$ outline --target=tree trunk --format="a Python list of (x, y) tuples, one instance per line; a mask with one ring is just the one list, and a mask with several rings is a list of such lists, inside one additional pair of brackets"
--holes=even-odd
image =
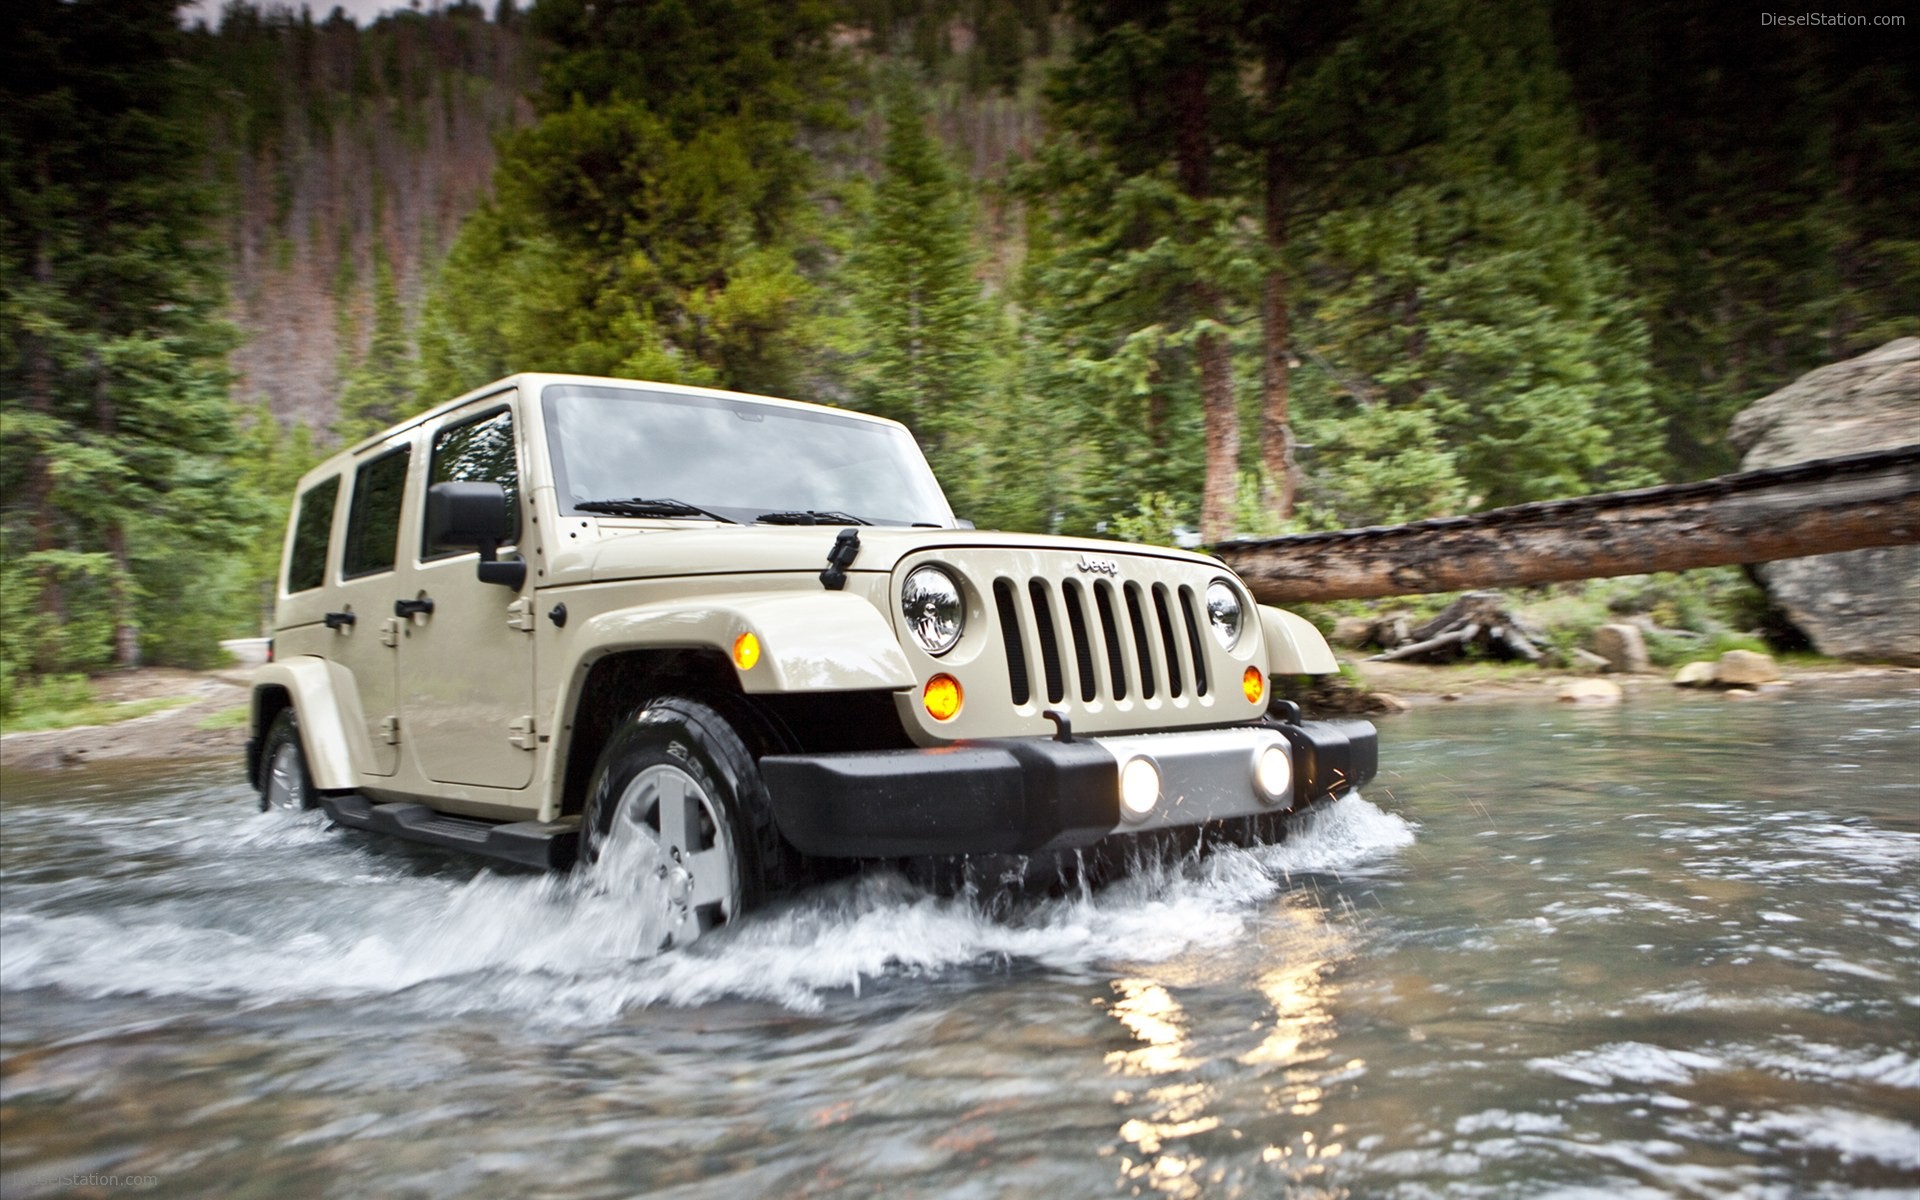
[[(139, 633), (135, 591), (124, 521), (119, 515), (109, 518), (104, 533), (105, 547), (115, 567), (111, 588), (114, 628), (114, 661), (116, 666), (131, 669), (141, 665)], [(117, 433), (117, 412), (112, 399), (108, 372), (96, 352), (89, 357), (95, 377), (95, 420), (98, 433), (110, 443)]]
[[(1230, 532), (1237, 480), (1240, 443), (1237, 407), (1233, 391), (1230, 352), (1224, 334), (1208, 331), (1195, 338), (1195, 350), (1200, 379), (1206, 450), (1201, 526), (1202, 537), (1212, 542)], [(1207, 101), (1208, 74), (1212, 64), (1199, 55), (1176, 75), (1176, 167), (1182, 190), (1194, 200), (1204, 200), (1210, 195), (1211, 133)], [(1195, 281), (1189, 289), (1196, 323), (1217, 324), (1223, 308), (1219, 289), (1205, 280)]]
[(1693, 483), (1516, 506), (1468, 517), (1440, 518), (1401, 526), (1226, 543), (1213, 551), (1244, 578), (1259, 601), (1281, 603), (1471, 590), (1770, 561), (1874, 547), (1920, 543), (1920, 444), (1889, 450), (1806, 462)]
[[(1206, 457), (1201, 526), (1202, 538), (1210, 541), (1218, 540), (1231, 531), (1237, 483), (1240, 437), (1237, 407), (1232, 386), (1230, 352), (1224, 335), (1209, 332), (1196, 340), (1196, 351), (1200, 369), (1203, 404)], [(1193, 289), (1202, 320), (1216, 320), (1220, 309), (1218, 292), (1209, 285), (1195, 284)]]
[[(1293, 515), (1299, 485), (1290, 424), (1290, 295), (1281, 260), (1289, 238), (1287, 214), (1289, 174), (1285, 153), (1274, 131), (1265, 150), (1264, 241), (1270, 260), (1262, 295), (1263, 370), (1260, 434), (1261, 457), (1270, 494), (1267, 501), (1282, 521)], [(1284, 51), (1276, 40), (1269, 40), (1264, 65), (1266, 101), (1269, 119), (1275, 119), (1285, 84), (1286, 67)]]
[[(53, 502), (52, 458), (43, 442), (30, 461), (23, 505), (31, 512), (34, 552), (43, 552), (58, 548), (58, 524)], [(27, 407), (45, 421), (53, 416), (54, 371), (51, 350), (43, 336), (28, 333), (23, 339)], [(49, 629), (66, 625), (65, 599), (58, 574), (44, 564), (35, 571), (39, 591), (37, 609)], [(50, 234), (43, 229), (38, 233), (34, 261), (34, 277), (44, 296), (51, 295), (56, 276)], [(65, 664), (54, 661), (59, 639), (44, 638), (37, 641), (34, 665), (39, 672), (50, 672)], [(44, 150), (37, 165), (36, 182), (43, 195), (51, 186)]]

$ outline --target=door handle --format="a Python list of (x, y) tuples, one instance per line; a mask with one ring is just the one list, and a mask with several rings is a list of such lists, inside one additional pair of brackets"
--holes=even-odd
[(418, 599), (397, 599), (394, 603), (394, 613), (397, 617), (409, 618), (415, 615), (430, 615), (434, 612), (435, 604), (430, 597), (422, 597)]
[(337, 631), (343, 628), (352, 626), (357, 623), (357, 616), (349, 610), (342, 612), (327, 612), (323, 618), (324, 625), (331, 630)]

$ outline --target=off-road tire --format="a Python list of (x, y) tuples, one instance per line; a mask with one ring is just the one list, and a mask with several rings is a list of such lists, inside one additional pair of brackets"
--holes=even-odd
[[(739, 733), (712, 705), (685, 697), (661, 697), (649, 701), (610, 735), (594, 769), (584, 813), (580, 861), (584, 868), (597, 863), (618, 819), (649, 823), (647, 833), (662, 847), (662, 871), (671, 871), (675, 865), (665, 857), (678, 848), (690, 859), (724, 849), (731, 855), (733, 879), (722, 900), (707, 902), (694, 921), (683, 920), (667, 940), (680, 945), (763, 904), (770, 893), (791, 883), (792, 852), (780, 839), (771, 817), (771, 801), (754, 759)], [(709, 814), (713, 826), (690, 831), (693, 845), (673, 846), (661, 813), (621, 815), (622, 804), (668, 804), (662, 788), (685, 787), (696, 814)], [(703, 896), (717, 894), (709, 871), (715, 861), (703, 858), (704, 869), (687, 866), (693, 877), (685, 886)]]
[(317, 796), (312, 780), (294, 709), (288, 706), (276, 716), (262, 745), (259, 773), (261, 811), (297, 812), (313, 809), (317, 804)]

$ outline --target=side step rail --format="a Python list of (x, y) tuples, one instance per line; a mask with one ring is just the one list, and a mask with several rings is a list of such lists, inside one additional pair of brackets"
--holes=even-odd
[(554, 822), (527, 821), (500, 823), (448, 815), (416, 803), (374, 803), (358, 793), (322, 796), (318, 803), (336, 824), (390, 835), (443, 848), (478, 854), (540, 869), (563, 870), (573, 866), (578, 852), (578, 817)]

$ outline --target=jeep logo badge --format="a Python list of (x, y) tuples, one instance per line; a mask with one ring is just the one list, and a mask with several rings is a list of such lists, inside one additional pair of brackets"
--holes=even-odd
[(1117, 579), (1119, 572), (1119, 563), (1114, 559), (1087, 554), (1082, 554), (1076, 566), (1080, 572), (1103, 574)]

